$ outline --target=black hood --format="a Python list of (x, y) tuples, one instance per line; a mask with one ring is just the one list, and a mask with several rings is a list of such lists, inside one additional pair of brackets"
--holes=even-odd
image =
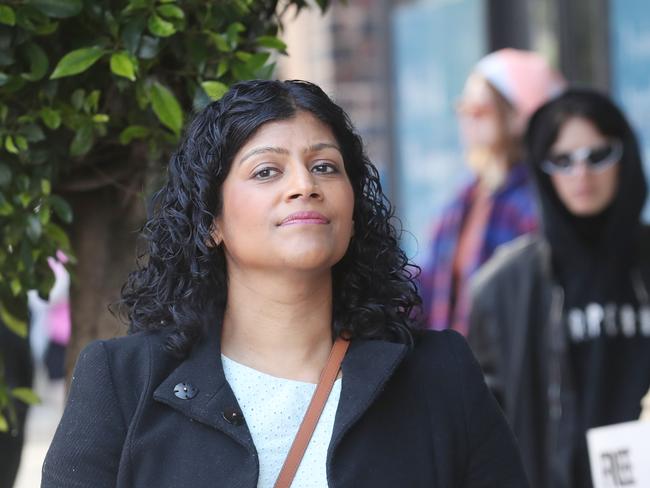
[(577, 217), (569, 212), (558, 196), (548, 175), (540, 170), (539, 165), (532, 168), (540, 203), (542, 218), (542, 231), (549, 242), (554, 256), (571, 260), (581, 255), (595, 259), (612, 258), (616, 260), (636, 254), (635, 245), (638, 241), (641, 214), (646, 198), (647, 186), (641, 160), (634, 141), (624, 143), (624, 153), (620, 163), (618, 188), (615, 197), (609, 207), (600, 214), (593, 217)]
[[(615, 197), (607, 209), (599, 215), (587, 218), (581, 218), (571, 214), (559, 198), (548, 175), (540, 169), (545, 153), (557, 136), (557, 130), (552, 130), (553, 125), (559, 126), (559, 120), (565, 120), (571, 116), (583, 116), (589, 119), (589, 114), (563, 112), (552, 105), (560, 103), (570, 104), (572, 96), (580, 97), (581, 91), (572, 90), (540, 109), (532, 118), (527, 136), (528, 159), (538, 195), (542, 218), (542, 231), (550, 244), (554, 260), (569, 266), (593, 266), (595, 262), (602, 265), (605, 260), (616, 266), (631, 264), (637, 255), (640, 227), (640, 217), (646, 198), (647, 186), (636, 138), (629, 125), (618, 111), (619, 119), (611, 122), (612, 127), (599, 127), (602, 133), (621, 139), (623, 145), (623, 153), (620, 163), (618, 188)], [(537, 135), (532, 131), (544, 131), (545, 125), (547, 134)], [(607, 104), (614, 106), (606, 99)]]

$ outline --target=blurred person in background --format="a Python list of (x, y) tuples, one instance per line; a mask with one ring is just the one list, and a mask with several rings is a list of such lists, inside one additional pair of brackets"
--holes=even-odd
[(452, 328), (466, 335), (468, 306), (467, 285), (469, 279), (492, 254), (496, 247), (536, 228), (538, 220), (535, 200), (531, 191), (526, 167), (523, 163), (521, 138), (529, 115), (550, 97), (559, 93), (564, 85), (562, 77), (540, 56), (532, 52), (504, 49), (490, 54), (478, 62), (467, 80), (457, 108), (461, 134), (466, 151), (465, 158), (474, 175), (473, 181), (463, 188), (441, 215), (426, 255), (420, 282), (424, 313), (429, 327), (437, 330)]
[(50, 291), (47, 300), (40, 298), (36, 290), (30, 290), (28, 294), (30, 314), (30, 339), (32, 354), (37, 363), (44, 364), (49, 380), (61, 380), (65, 377), (64, 366), (65, 353), (71, 332), (71, 325), (69, 297), (70, 276), (64, 265), (70, 260), (62, 251), (57, 251), (56, 256), (48, 258), (48, 263), (55, 277), (54, 285)]
[(58, 250), (56, 258), (49, 258), (48, 262), (55, 276), (55, 283), (49, 295), (45, 319), (47, 328), (48, 342), (44, 357), (44, 362), (50, 380), (59, 380), (65, 378), (65, 371), (64, 367), (66, 347), (69, 342), (71, 333), (71, 326), (69, 294), (70, 277), (65, 267), (68, 257), (62, 252)]
[(532, 117), (526, 138), (528, 160), (535, 178), (542, 209), (541, 233), (525, 236), (503, 247), (477, 274), (473, 283), (469, 339), (492, 389), (501, 404), (517, 436), (531, 484), (536, 488), (585, 488), (592, 487), (585, 432), (589, 428), (638, 419), (642, 400), (650, 385), (650, 232), (640, 221), (647, 189), (637, 141), (624, 115), (606, 96), (587, 89), (572, 89), (544, 106)]

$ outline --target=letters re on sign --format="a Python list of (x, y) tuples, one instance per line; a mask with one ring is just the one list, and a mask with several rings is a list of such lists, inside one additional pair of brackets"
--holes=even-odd
[(644, 421), (635, 421), (591, 429), (587, 433), (592, 476), (595, 488), (650, 488), (650, 464), (648, 456), (650, 452), (650, 422)]

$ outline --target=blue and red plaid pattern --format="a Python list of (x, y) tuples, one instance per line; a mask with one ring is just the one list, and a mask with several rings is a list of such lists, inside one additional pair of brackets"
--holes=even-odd
[(512, 169), (504, 186), (492, 195), (492, 208), (483, 242), (478, 253), (464, 275), (458, 288), (459, 292), (453, 312), (451, 304), (453, 290), (453, 264), (462, 225), (470, 205), (472, 195), (477, 184), (476, 180), (463, 189), (459, 195), (442, 213), (434, 233), (420, 277), (420, 291), (423, 301), (423, 311), (429, 328), (440, 330), (452, 327), (466, 335), (469, 306), (467, 283), (476, 270), (490, 257), (499, 245), (506, 243), (523, 234), (537, 230), (538, 223), (537, 204), (529, 182), (527, 168), (522, 164), (518, 164)]

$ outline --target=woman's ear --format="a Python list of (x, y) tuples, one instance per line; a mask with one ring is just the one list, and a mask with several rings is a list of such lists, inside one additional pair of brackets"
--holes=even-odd
[[(221, 244), (222, 240), (222, 236), (217, 222), (215, 218), (212, 224), (210, 234), (211, 238), (214, 243), (215, 247), (217, 247)], [(207, 243), (209, 247), (213, 243)]]

